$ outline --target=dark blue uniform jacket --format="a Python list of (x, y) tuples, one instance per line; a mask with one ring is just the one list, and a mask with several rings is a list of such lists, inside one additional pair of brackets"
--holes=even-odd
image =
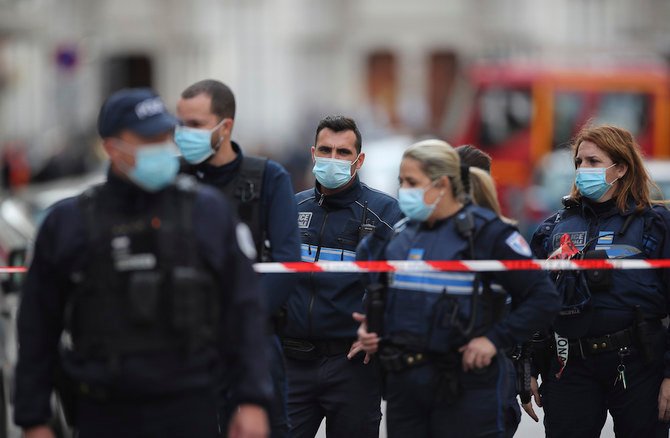
[[(221, 298), (221, 328), (219, 344), (187, 356), (168, 353), (137, 354), (123, 357), (112, 374), (109, 362), (74, 360), (73, 354), (62, 351), (62, 366), (66, 373), (76, 381), (96, 386), (110, 387), (123, 398), (140, 399), (214, 387), (221, 369), (219, 349), (231, 352), (239, 363), (235, 382), (241, 401), (267, 405), (270, 397), (270, 386), (263, 349), (265, 315), (256, 278), (249, 260), (241, 251), (237, 242), (235, 220), (225, 199), (214, 189), (198, 185), (193, 210), (193, 226), (199, 253), (214, 268)], [(50, 396), (54, 383), (54, 372), (59, 356), (58, 344), (64, 324), (64, 308), (72, 287), (71, 274), (83, 271), (87, 261), (87, 242), (84, 219), (77, 198), (69, 198), (55, 204), (42, 224), (36, 240), (34, 254), (22, 294), (18, 320), (19, 356), (16, 374), (15, 423), (24, 427), (46, 423), (50, 417)], [(121, 211), (137, 212), (159, 202), (166, 191), (150, 194), (109, 172), (105, 201)]]
[[(323, 195), (318, 184), (315, 188), (298, 193), (296, 199), (298, 206), (298, 222), (302, 240), (301, 253), (303, 261), (354, 261), (361, 223), (365, 219), (366, 223), (374, 226), (377, 233), (392, 234), (392, 225), (401, 218), (402, 214), (395, 199), (362, 183), (357, 176), (351, 185), (342, 191), (331, 195)], [(364, 285), (361, 276), (355, 273), (311, 273), (299, 275), (297, 290), (289, 299), (285, 335), (290, 337), (317, 340), (322, 339), (355, 338), (358, 325), (352, 318), (352, 312), (363, 312)]]
[[(466, 343), (461, 330), (466, 327), (471, 315), (471, 298), (473, 290), (474, 272), (446, 272), (395, 272), (390, 275), (385, 314), (385, 338), (394, 344), (403, 345), (415, 351), (450, 352)], [(451, 217), (438, 221), (432, 226), (414, 221), (399, 225), (397, 233), (384, 249), (374, 235), (364, 241), (359, 248), (359, 259), (380, 258), (390, 260), (512, 260), (533, 258), (530, 248), (516, 228), (500, 220), (489, 210), (470, 204)], [(485, 273), (478, 285), (481, 292), (485, 282), (490, 288), (492, 296), (497, 297), (498, 309), (485, 305), (484, 296), (480, 293), (476, 322), (472, 336), (486, 335), (501, 352), (529, 339), (533, 332), (548, 327), (559, 307), (558, 294), (545, 271), (501, 271)], [(456, 228), (455, 217), (462, 212), (469, 212), (473, 218), (474, 256), (470, 251), (468, 240)], [(511, 297), (511, 309), (506, 303)], [(451, 323), (457, 320), (460, 328)]]
[[(620, 212), (613, 199), (602, 203), (596, 203), (584, 200), (580, 203), (575, 203), (546, 219), (536, 231), (531, 241), (531, 247), (538, 257), (545, 258), (560, 246), (561, 235), (568, 234), (579, 251), (600, 250), (609, 258), (632, 259), (670, 259), (670, 211), (660, 205), (636, 213), (632, 201), (625, 212)], [(667, 316), (670, 303), (670, 271), (666, 269), (655, 269), (629, 270), (614, 270), (604, 274), (610, 277), (603, 290), (591, 287), (591, 297), (587, 311), (580, 318), (573, 318), (568, 315), (556, 319), (557, 330), (567, 337), (600, 336), (627, 328), (633, 324), (635, 307), (639, 306), (646, 319), (661, 319)], [(666, 377), (670, 377), (670, 351), (666, 356)]]
[[(294, 194), (289, 173), (279, 163), (267, 159), (261, 191), (261, 207), (262, 217), (261, 224), (265, 229), (271, 245), (271, 261), (278, 262), (292, 262), (300, 260), (300, 243), (298, 231), (296, 224), (297, 216)], [(237, 155), (236, 159), (230, 163), (219, 167), (204, 163), (196, 166), (193, 173), (200, 182), (217, 187), (225, 186), (232, 181), (240, 167), (243, 157), (242, 151), (238, 144), (233, 141), (232, 146)], [(270, 314), (275, 314), (286, 301), (289, 295), (295, 289), (295, 276), (283, 274), (276, 275), (266, 274), (261, 277), (262, 289), (266, 297), (266, 304)]]

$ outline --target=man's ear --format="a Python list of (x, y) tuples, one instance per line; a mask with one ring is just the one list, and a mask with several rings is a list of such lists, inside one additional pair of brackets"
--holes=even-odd
[(118, 153), (118, 151), (114, 144), (115, 139), (114, 139), (110, 137), (106, 137), (105, 139), (104, 137), (102, 144), (103, 148), (108, 156), (112, 159), (116, 157)]
[(365, 158), (365, 153), (361, 152), (359, 155), (358, 160), (356, 163), (355, 168), (357, 170), (359, 170), (362, 166), (364, 162)]
[(232, 135), (232, 131), (234, 124), (234, 119), (230, 118), (224, 118), (223, 122), (219, 128), (219, 134), (222, 136), (226, 136), (230, 137)]

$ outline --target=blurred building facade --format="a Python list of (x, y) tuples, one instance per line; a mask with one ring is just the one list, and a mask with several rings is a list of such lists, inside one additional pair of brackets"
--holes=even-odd
[(458, 127), (461, 108), (469, 102), (462, 71), (472, 61), (484, 58), (571, 63), (608, 63), (613, 59), (663, 63), (670, 52), (670, 3), (665, 0), (418, 0), (409, 3), (384, 0), (35, 0), (0, 0), (0, 149), (27, 148), (32, 162), (95, 138), (95, 118), (104, 96), (121, 87), (147, 85), (156, 88), (173, 108), (180, 91), (194, 81), (208, 77), (220, 79), (232, 86), (238, 99), (235, 137), (248, 146), (279, 158), (294, 148), (308, 148), (317, 121), (327, 113), (344, 113), (359, 118), (366, 139), (401, 133), (438, 133), (445, 136)]

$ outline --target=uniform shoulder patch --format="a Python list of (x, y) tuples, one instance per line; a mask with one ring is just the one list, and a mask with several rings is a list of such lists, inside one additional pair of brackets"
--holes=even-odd
[(241, 251), (251, 260), (255, 260), (257, 256), (257, 252), (256, 250), (251, 232), (249, 228), (246, 224), (239, 222), (236, 227), (236, 237), (238, 245)]
[(299, 212), (298, 217), (298, 227), (302, 229), (306, 229), (309, 228), (312, 216), (312, 212)]
[(530, 257), (532, 256), (532, 252), (529, 245), (523, 237), (518, 231), (514, 231), (505, 241), (508, 246), (517, 253), (523, 256)]

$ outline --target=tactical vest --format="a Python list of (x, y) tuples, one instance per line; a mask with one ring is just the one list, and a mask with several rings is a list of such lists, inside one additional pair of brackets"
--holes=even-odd
[(96, 186), (83, 193), (79, 199), (87, 236), (88, 262), (83, 272), (73, 275), (74, 289), (70, 295), (66, 308), (65, 326), (71, 337), (73, 350), (85, 357), (114, 359), (129, 354), (156, 351), (192, 351), (214, 342), (218, 319), (219, 300), (212, 271), (202, 260), (198, 251), (192, 223), (195, 183), (192, 179), (181, 178), (176, 185), (165, 190), (159, 201), (134, 215), (115, 210), (105, 203), (107, 186)]
[[(390, 275), (386, 306), (384, 331), (386, 339), (392, 344), (402, 346), (413, 351), (425, 351), (437, 353), (447, 353), (476, 336), (481, 335), (503, 317), (507, 293), (499, 284), (492, 282), (489, 276), (470, 272), (405, 272), (399, 271)], [(421, 224), (411, 223), (389, 243), (386, 253), (387, 259), (428, 260), (460, 260), (473, 259), (468, 238), (459, 229), (454, 217), (440, 226), (436, 233), (422, 229)], [(498, 219), (494, 214), (482, 209), (474, 209), (468, 206), (464, 209), (471, 222), (472, 239), (476, 239), (477, 232), (490, 222)], [(476, 310), (473, 314), (473, 293), (476, 289), (478, 294)], [(471, 333), (466, 333), (465, 329), (473, 321)]]
[[(590, 325), (585, 319), (590, 318), (590, 312), (595, 304), (605, 308), (624, 308), (626, 304), (636, 300), (631, 293), (644, 295), (645, 291), (652, 293), (651, 287), (659, 283), (657, 270), (599, 270), (565, 271), (552, 275), (563, 301), (562, 309), (554, 325), (555, 331), (566, 337), (575, 338), (585, 336)], [(579, 257), (595, 259), (645, 259), (655, 250), (658, 243), (656, 239), (648, 233), (648, 226), (655, 213), (649, 208), (642, 212), (624, 216), (617, 214), (604, 218), (595, 219), (590, 222), (583, 217), (580, 206), (574, 206), (560, 211), (553, 225), (542, 231), (549, 240), (549, 247), (554, 250), (560, 247), (560, 237), (567, 233), (580, 253)]]
[(270, 244), (265, 231), (265, 225), (261, 213), (261, 195), (264, 173), (266, 167), (267, 159), (262, 157), (243, 156), (239, 170), (228, 184), (218, 187), (233, 205), (238, 214), (238, 218), (250, 228), (255, 245), (258, 261), (270, 261)]

